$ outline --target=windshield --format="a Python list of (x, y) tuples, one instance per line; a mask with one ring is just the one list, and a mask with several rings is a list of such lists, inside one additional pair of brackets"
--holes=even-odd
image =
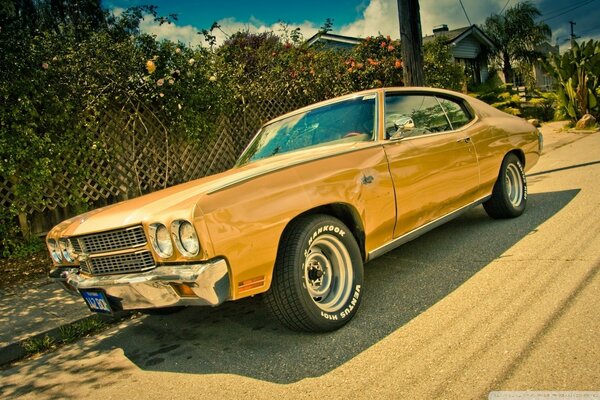
[(238, 166), (254, 161), (281, 154), (306, 148), (347, 142), (368, 141), (374, 138), (376, 95), (368, 95), (338, 102), (300, 113), (264, 126), (256, 137), (246, 149), (237, 162)]

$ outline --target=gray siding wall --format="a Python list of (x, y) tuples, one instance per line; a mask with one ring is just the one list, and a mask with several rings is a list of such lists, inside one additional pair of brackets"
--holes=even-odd
[(477, 40), (470, 36), (460, 41), (456, 46), (452, 46), (452, 53), (455, 58), (470, 59), (475, 59), (479, 54), (481, 50), (480, 44)]

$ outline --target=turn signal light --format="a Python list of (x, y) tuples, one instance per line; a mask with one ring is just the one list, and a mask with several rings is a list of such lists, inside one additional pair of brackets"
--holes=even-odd
[(184, 283), (171, 283), (171, 285), (175, 290), (178, 294), (179, 296), (184, 297), (197, 297), (197, 296), (190, 286)]

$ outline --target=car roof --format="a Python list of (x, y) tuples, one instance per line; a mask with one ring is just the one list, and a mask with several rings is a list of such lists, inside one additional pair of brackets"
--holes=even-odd
[(449, 90), (429, 87), (407, 86), (409, 87), (390, 87), (370, 89), (352, 93), (329, 99), (308, 105), (279, 116), (263, 124), (263, 126), (282, 120), (294, 115), (341, 101), (371, 94), (385, 93), (390, 92), (421, 93), (427, 93), (457, 97), (467, 101), (470, 97), (461, 93)]

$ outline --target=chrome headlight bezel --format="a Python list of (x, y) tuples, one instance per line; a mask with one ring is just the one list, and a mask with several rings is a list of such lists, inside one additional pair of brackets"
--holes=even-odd
[(173, 243), (168, 228), (164, 224), (160, 223), (155, 223), (150, 225), (150, 237), (153, 249), (161, 258), (170, 258), (173, 254)]
[(76, 257), (75, 251), (72, 243), (71, 239), (61, 238), (63, 239), (59, 239), (58, 243), (58, 247), (60, 251), (62, 258), (63, 259), (67, 262), (71, 263), (75, 261)]
[(198, 255), (200, 251), (200, 246), (199, 239), (193, 224), (186, 220), (175, 220), (171, 225), (171, 230), (173, 238), (178, 250), (184, 257), (194, 257)]
[(58, 242), (54, 239), (48, 239), (47, 241), (47, 245), (50, 255), (54, 262), (59, 263), (62, 261), (62, 253), (59, 248)]

